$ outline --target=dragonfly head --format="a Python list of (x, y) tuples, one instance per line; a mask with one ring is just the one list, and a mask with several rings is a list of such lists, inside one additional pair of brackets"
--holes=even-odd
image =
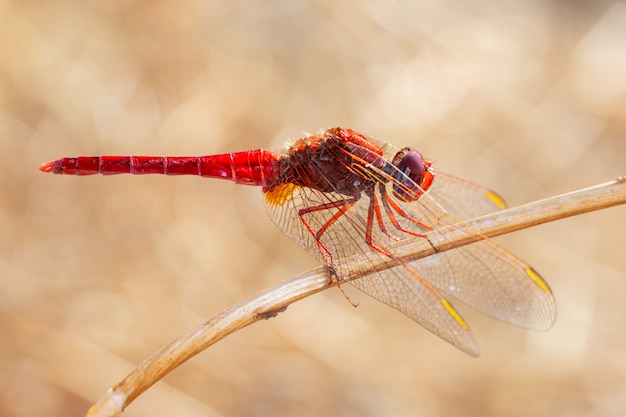
[(422, 194), (428, 190), (432, 183), (435, 175), (430, 161), (424, 159), (421, 153), (417, 150), (411, 147), (405, 147), (396, 153), (392, 161), (393, 166), (396, 168), (392, 174), (393, 188), (393, 193), (395, 197), (405, 202), (410, 202), (419, 199)]

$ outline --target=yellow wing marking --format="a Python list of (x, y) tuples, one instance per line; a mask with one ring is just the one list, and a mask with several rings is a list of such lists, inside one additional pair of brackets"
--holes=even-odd
[(454, 308), (445, 298), (441, 298), (440, 301), (441, 303), (448, 312), (457, 322), (464, 329), (468, 329), (469, 327), (468, 325), (460, 315)]
[(487, 198), (493, 202), (499, 209), (503, 209), (506, 208), (506, 204), (504, 200), (500, 195), (493, 191), (489, 190), (486, 194)]
[(525, 270), (526, 275), (542, 290), (546, 293), (548, 294), (552, 294), (551, 290), (546, 282), (533, 268), (529, 267)]

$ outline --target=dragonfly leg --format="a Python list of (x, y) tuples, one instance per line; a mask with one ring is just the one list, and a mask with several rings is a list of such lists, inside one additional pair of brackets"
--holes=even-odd
[(439, 253), (440, 251), (431, 241), (427, 235), (426, 238), (428, 242), (433, 249), (435, 253)]
[[(322, 235), (344, 214), (362, 197), (358, 194), (349, 199), (334, 201), (316, 206), (303, 208), (298, 211), (298, 215), (305, 227), (314, 238), (325, 264), (332, 267), (332, 253), (321, 240)], [(316, 231), (314, 230), (304, 217), (307, 214), (319, 211), (332, 209), (335, 208), (339, 210)]]
[(418, 237), (426, 237), (426, 234), (411, 231), (401, 226), (394, 214), (393, 209), (402, 217), (424, 229), (432, 232), (433, 227), (409, 215), (389, 196), (385, 187), (381, 185), (380, 189), (381, 197), (387, 216), (396, 229), (405, 233)]
[[(330, 283), (335, 282), (339, 283), (340, 281), (344, 281), (339, 278), (335, 269), (332, 265), (326, 264), (325, 267), (327, 268), (329, 276), (330, 282)], [(343, 296), (352, 306), (356, 308), (359, 304), (353, 302), (341, 286), (341, 284), (338, 284), (337, 287)]]
[(365, 240), (367, 245), (372, 249), (377, 252), (390, 258), (394, 258), (391, 253), (377, 246), (373, 242), (372, 233), (373, 224), (375, 215), (379, 224), (380, 229), (385, 235), (390, 236), (390, 235), (387, 231), (385, 226), (380, 224), (384, 224), (376, 196), (376, 195), (373, 191), (368, 193), (368, 195), (370, 202), (368, 210), (367, 220), (365, 234)]
[[(380, 209), (380, 206), (377, 201), (374, 193), (369, 193), (370, 201), (374, 200), (374, 214), (375, 214), (378, 226), (382, 233), (390, 239), (396, 241), (400, 239), (388, 231)], [(395, 218), (391, 219), (392, 223), (397, 229), (399, 225), (400, 226)], [(388, 207), (385, 207), (386, 212)]]
[[(393, 240), (400, 240), (395, 236), (391, 235), (384, 224), (384, 222), (378, 201), (374, 192), (367, 194), (370, 198), (370, 205), (368, 211), (365, 239), (368, 246), (377, 252), (391, 258), (395, 258), (392, 254), (384, 249), (379, 247), (374, 244), (372, 236), (372, 230), (375, 216), (379, 227), (385, 236)], [(385, 211), (389, 219), (396, 229), (402, 232), (421, 238), (425, 238), (436, 253), (440, 251), (434, 246), (426, 234), (414, 232), (403, 227), (398, 221), (391, 209), (394, 205), (403, 213), (402, 216), (423, 225), (433, 231), (433, 228), (420, 222), (406, 214), (396, 203), (389, 199), (385, 191), (381, 191), (381, 197)]]
[(432, 243), (427, 234), (414, 232), (401, 226), (391, 208), (392, 208), (402, 217), (430, 231), (434, 230), (434, 228), (414, 218), (406, 213), (387, 193), (385, 187), (380, 187), (381, 199), (387, 215), (389, 219), (396, 229), (402, 232), (418, 237), (425, 238), (434, 251), (438, 254), (439, 249)]
[[(329, 275), (337, 282), (341, 281), (332, 263), (332, 253), (324, 244), (321, 240), (322, 235), (344, 214), (362, 197), (358, 194), (347, 200), (343, 200), (335, 201), (312, 207), (303, 208), (298, 211), (298, 216), (307, 229), (315, 239), (325, 264), (329, 271)], [(334, 209), (332, 208), (336, 208), (339, 210), (321, 227), (316, 232), (304, 218), (306, 214), (318, 211)], [(339, 284), (337, 287), (344, 297), (353, 307), (357, 307), (359, 303), (354, 303)]]
[(358, 307), (359, 303), (355, 303), (351, 300), (347, 294), (340, 285), (337, 285), (337, 287), (340, 291), (346, 300), (354, 307)]

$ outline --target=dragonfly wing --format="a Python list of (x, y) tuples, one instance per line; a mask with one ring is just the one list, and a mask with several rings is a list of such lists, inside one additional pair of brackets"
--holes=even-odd
[[(372, 266), (382, 258), (394, 261), (396, 265), (383, 271), (373, 272), (351, 283), (360, 290), (402, 312), (429, 330), (466, 352), (475, 355), (478, 351), (465, 322), (442, 294), (452, 296), (479, 310), (498, 318), (530, 329), (548, 329), (554, 321), (556, 310), (552, 294), (546, 283), (532, 268), (492, 241), (485, 240), (407, 264), (395, 256), (392, 249), (395, 240), (412, 239), (424, 245), (423, 233), (438, 233), (445, 239), (443, 228), (452, 225), (460, 232), (475, 236), (476, 232), (463, 224), (464, 220), (505, 208), (504, 201), (494, 192), (453, 176), (437, 172), (435, 180), (429, 190), (416, 201), (385, 204), (386, 196), (392, 196), (393, 183), (378, 183), (377, 187), (387, 186), (386, 194), (380, 189), (358, 198), (335, 192), (325, 192), (288, 183), (281, 184), (265, 193), (266, 205), (270, 216), (280, 229), (320, 261), (333, 267), (338, 279), (346, 277), (349, 270), (372, 271)], [(374, 198), (378, 212), (368, 226), (371, 203)], [(372, 172), (371, 176), (364, 175), (363, 179), (384, 178), (388, 174)], [(372, 246), (381, 249), (387, 256), (375, 252)], [(373, 167), (360, 167), (359, 172), (366, 172)], [(371, 246), (365, 240), (369, 232), (371, 236)], [(315, 174), (324, 178), (324, 173), (320, 171)], [(332, 189), (333, 183), (328, 180), (328, 188)], [(316, 240), (315, 232), (323, 231)], [(323, 254), (325, 249), (332, 259)], [(342, 206), (346, 211), (339, 215)]]
[[(507, 322), (526, 328), (537, 330), (546, 330), (552, 326), (556, 317), (556, 308), (553, 295), (548, 285), (539, 274), (526, 263), (491, 240), (487, 239), (473, 244), (424, 258), (411, 263), (424, 277), (441, 291), (467, 304), (480, 311)], [(437, 172), (437, 179), (427, 193), (417, 201), (405, 205), (404, 209), (415, 217), (427, 217), (435, 230), (431, 233), (439, 233), (445, 240), (446, 236), (440, 229), (454, 224), (454, 234), (462, 233), (475, 236), (475, 231), (463, 224), (464, 220), (490, 213), (505, 207), (504, 201), (493, 191), (453, 176)]]
[[(546, 330), (552, 326), (556, 317), (556, 308), (553, 295), (548, 285), (534, 269), (493, 241), (484, 240), (477, 243), (422, 259), (412, 263), (425, 277), (442, 291), (483, 312), (497, 318), (525, 328), (537, 330)], [(439, 205), (445, 208), (446, 216), (442, 217), (436, 229), (447, 225), (483, 215), (506, 207), (503, 199), (493, 191), (456, 177), (438, 172), (436, 181), (423, 200), (418, 200), (414, 205)], [(455, 228), (469, 234), (474, 233), (470, 228)]]
[[(323, 257), (313, 233), (321, 229), (333, 216), (337, 212), (336, 208), (313, 211), (300, 217), (298, 213), (302, 210), (308, 210), (330, 204), (348, 204), (349, 198), (338, 193), (324, 193), (311, 188), (296, 186), (292, 184), (284, 184), (265, 194), (266, 207), (269, 215), (277, 226), (287, 235), (322, 263), (328, 264), (327, 260)], [(365, 217), (359, 213), (367, 210), (367, 198), (363, 198), (354, 204), (346, 215), (339, 217), (323, 234), (320, 238), (320, 242), (332, 253), (332, 265), (340, 278), (343, 273), (341, 264), (334, 262), (360, 254), (371, 252), (364, 240), (366, 224)], [(303, 220), (306, 221), (311, 230), (307, 228)]]
[(450, 295), (480, 311), (504, 321), (526, 328), (537, 330), (546, 330), (553, 326), (556, 316), (556, 308), (553, 295), (548, 285), (537, 272), (521, 260), (492, 241), (486, 240), (450, 251), (444, 252), (415, 261), (411, 264), (430, 282), (445, 294)]
[[(399, 262), (398, 266), (368, 275), (350, 282), (356, 288), (378, 300), (402, 312), (427, 329), (470, 355), (477, 356), (478, 350), (467, 325), (438, 289), (428, 283), (412, 265)], [(338, 278), (343, 279), (347, 270), (372, 270), (373, 263), (387, 257), (372, 251), (365, 241), (366, 222), (369, 200), (366, 196), (361, 198), (322, 235), (321, 241), (333, 255), (333, 267)], [(323, 262), (317, 242), (297, 214), (300, 210), (337, 202), (348, 202), (347, 198), (335, 193), (323, 193), (309, 188), (286, 185), (266, 197), (267, 209), (274, 222), (289, 236), (319, 260)], [(304, 216), (312, 230), (319, 230), (332, 216), (337, 210), (317, 210), (314, 216)], [(378, 228), (372, 228), (373, 243), (381, 248), (388, 248), (389, 240)]]
[(355, 287), (374, 298), (402, 312), (428, 330), (465, 352), (473, 356), (478, 356), (479, 352), (478, 348), (467, 325), (460, 315), (444, 297), (424, 280), (416, 269), (409, 265), (402, 265), (384, 271), (384, 274), (377, 273), (349, 282)]
[[(458, 177), (439, 171), (435, 169), (435, 179), (426, 194), (418, 201), (423, 202), (423, 199), (429, 200), (431, 205), (437, 206), (438, 211), (445, 208), (445, 212), (455, 218), (464, 220), (484, 215), (499, 210), (506, 208), (506, 203), (502, 197), (494, 191)], [(384, 152), (384, 157), (391, 161), (397, 151), (396, 147), (378, 139), (370, 137)]]
[(441, 172), (436, 172), (436, 177), (432, 185), (424, 197), (415, 203), (432, 204), (445, 208), (445, 212), (454, 218), (460, 220), (465, 220), (477, 217), (497, 211), (506, 208), (506, 204), (503, 198), (495, 192), (489, 189), (457, 177)]

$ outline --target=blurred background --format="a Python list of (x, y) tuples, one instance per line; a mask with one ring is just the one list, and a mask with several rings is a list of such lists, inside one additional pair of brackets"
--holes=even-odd
[[(413, 145), (434, 161), (436, 168), (495, 189), (513, 206), (626, 176), (626, 5), (619, 1), (398, 1), (394, 2), (272, 1), (0, 1), (0, 334), (0, 416), (78, 416), (153, 351), (235, 303), (318, 264), (274, 226), (265, 213), (260, 189), (194, 177), (58, 177), (36, 171), (40, 163), (65, 156), (105, 154), (208, 154), (259, 148), (280, 149), (286, 140), (335, 125), (349, 127), (400, 146)], [(124, 416), (452, 415), (461, 416), (619, 416), (626, 410), (626, 303), (625, 208), (618, 207), (526, 230), (496, 239), (538, 269), (554, 289), (559, 311), (556, 326), (547, 333), (527, 332), (460, 307), (481, 347), (482, 356), (474, 360), (435, 337), (399, 313), (354, 290), (348, 293), (360, 305), (356, 310), (334, 289), (294, 304), (286, 312), (236, 333), (183, 365), (130, 405)]]

